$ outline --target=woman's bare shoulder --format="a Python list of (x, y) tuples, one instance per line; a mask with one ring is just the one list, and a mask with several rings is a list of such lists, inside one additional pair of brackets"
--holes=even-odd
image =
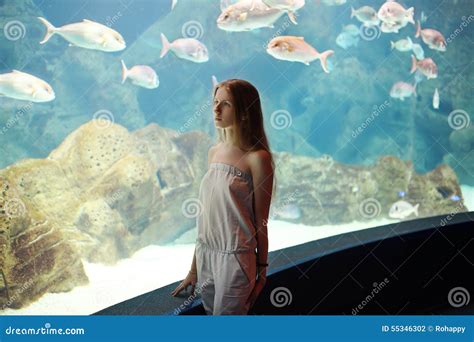
[(217, 151), (220, 146), (221, 143), (219, 141), (218, 143), (210, 147), (208, 151), (208, 164), (210, 164), (216, 151)]
[(267, 151), (263, 149), (262, 149), (250, 152), (247, 156), (247, 161), (251, 169), (256, 170), (260, 170), (262, 169), (267, 170), (272, 167), (271, 166), (271, 154)]

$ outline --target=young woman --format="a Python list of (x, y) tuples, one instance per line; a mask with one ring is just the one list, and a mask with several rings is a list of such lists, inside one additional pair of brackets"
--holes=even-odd
[(257, 89), (246, 80), (232, 79), (218, 83), (214, 89), (214, 118), (219, 142), (208, 151), (209, 168), (200, 185), (199, 196), (202, 211), (197, 220), (198, 235), (191, 269), (186, 277), (171, 294), (175, 296), (191, 284), (193, 294), (197, 283), (206, 315), (240, 315), (247, 314), (265, 285), (266, 279), (268, 248), (267, 225), (270, 205), (275, 186), (274, 179), (274, 162), (265, 133), (260, 99)]

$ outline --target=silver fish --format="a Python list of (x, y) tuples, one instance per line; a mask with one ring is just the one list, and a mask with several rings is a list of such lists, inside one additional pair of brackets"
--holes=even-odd
[(413, 214), (418, 217), (418, 213), (419, 203), (414, 206), (408, 202), (403, 200), (396, 201), (398, 202), (393, 203), (389, 211), (389, 217), (393, 218), (402, 219), (407, 217)]

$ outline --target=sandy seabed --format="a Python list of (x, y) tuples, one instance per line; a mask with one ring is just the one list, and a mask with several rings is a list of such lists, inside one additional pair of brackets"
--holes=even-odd
[[(66, 293), (48, 293), (44, 295), (37, 301), (24, 308), (18, 310), (8, 309), (1, 311), (0, 315), (89, 315), (115, 304), (172, 283), (182, 278), (186, 275), (192, 260), (194, 249), (194, 241), (196, 234), (195, 229), (186, 233), (172, 244), (164, 246), (148, 246), (136, 252), (131, 258), (122, 260), (113, 266), (105, 266), (84, 261), (85, 270), (90, 280), (89, 285), (77, 287)], [(367, 222), (359, 222), (355, 221), (349, 224), (338, 225), (309, 226), (274, 220), (269, 220), (269, 250), (272, 251), (327, 237), (358, 230), (367, 229), (396, 222), (397, 220), (380, 219)], [(465, 202), (470, 211), (474, 210), (474, 187), (461, 186)]]

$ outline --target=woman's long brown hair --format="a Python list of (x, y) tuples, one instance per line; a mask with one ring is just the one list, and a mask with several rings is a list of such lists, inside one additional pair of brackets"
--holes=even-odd
[[(229, 92), (233, 99), (235, 111), (235, 118), (233, 126), (235, 144), (241, 149), (246, 152), (264, 149), (269, 153), (273, 172), (273, 180), (272, 199), (275, 195), (276, 187), (275, 165), (273, 156), (265, 133), (263, 117), (260, 98), (258, 91), (252, 84), (247, 81), (239, 79), (230, 79), (219, 83), (215, 86), (213, 96), (215, 97), (217, 90), (221, 87), (225, 87)], [(225, 130), (217, 128), (218, 137), (218, 141), (225, 142)]]

